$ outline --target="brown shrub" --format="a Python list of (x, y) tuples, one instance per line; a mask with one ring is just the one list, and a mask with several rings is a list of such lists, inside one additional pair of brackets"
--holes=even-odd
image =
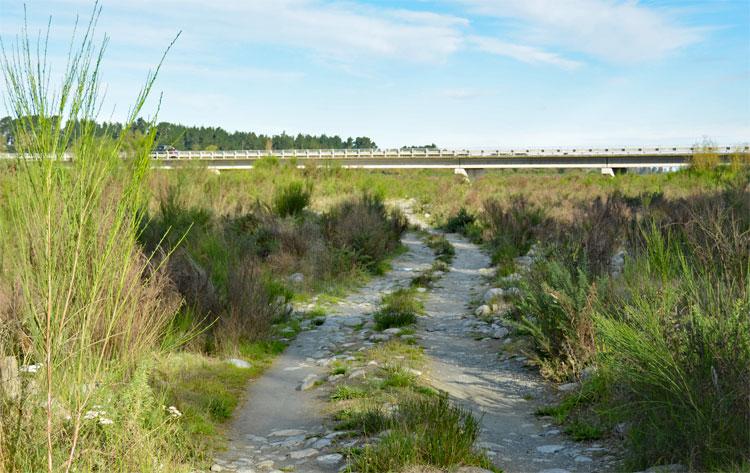
[(216, 322), (213, 334), (215, 346), (219, 351), (236, 348), (240, 341), (257, 340), (267, 337), (270, 332), (272, 322), (283, 313), (285, 301), (283, 297), (279, 297), (269, 291), (259, 262), (251, 257), (247, 257), (231, 266), (229, 272), (226, 307)]

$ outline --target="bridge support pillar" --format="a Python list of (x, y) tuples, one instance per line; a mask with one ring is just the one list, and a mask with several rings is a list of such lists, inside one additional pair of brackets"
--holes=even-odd
[(613, 168), (609, 167), (603, 167), (605, 168), (601, 168), (601, 174), (604, 175), (612, 177), (616, 176), (615, 175)]
[(463, 176), (467, 181), (470, 181), (478, 178), (485, 174), (486, 170), (482, 169), (468, 168), (470, 169), (462, 168), (454, 168), (454, 174)]

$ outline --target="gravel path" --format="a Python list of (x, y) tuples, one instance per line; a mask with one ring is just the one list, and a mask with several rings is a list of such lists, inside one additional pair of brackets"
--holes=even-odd
[(392, 270), (384, 276), (375, 278), (359, 290), (331, 308), (323, 325), (301, 333), (263, 376), (249, 385), (246, 395), (247, 402), (238, 410), (230, 429), (229, 448), (215, 460), (214, 471), (231, 471), (244, 472), (278, 470), (293, 466), (295, 472), (336, 472), (343, 463), (333, 453), (343, 445), (336, 441), (336, 433), (326, 429), (325, 402), (321, 393), (312, 386), (316, 380), (323, 380), (327, 371), (326, 367), (333, 359), (348, 355), (335, 355), (343, 350), (374, 345), (360, 329), (377, 308), (383, 293), (396, 287), (408, 285), (411, 278), (430, 266), (433, 260), (433, 254), (414, 233), (407, 233), (401, 241), (409, 250), (392, 261)]
[[(482, 417), (481, 447), (486, 448), (497, 465), (509, 473), (528, 472), (555, 473), (609, 471), (613, 459), (606, 448), (596, 444), (575, 443), (564, 438), (550, 422), (533, 416), (538, 401), (526, 401), (545, 397), (546, 386), (536, 373), (527, 370), (519, 357), (502, 362), (498, 357), (503, 341), (485, 336), (478, 341), (477, 333), (488, 333), (488, 325), (471, 316), (470, 303), (483, 294), (486, 286), (481, 270), (490, 266), (490, 260), (478, 247), (455, 235), (447, 235), (456, 250), (456, 256), (451, 269), (429, 293), (426, 303), (428, 316), (420, 319), (417, 334), (430, 359), (429, 379), (434, 386), (447, 392), (456, 400)], [(330, 308), (325, 323), (301, 333), (263, 376), (249, 385), (246, 395), (247, 402), (238, 410), (231, 426), (228, 450), (217, 457), (211, 470), (243, 473), (292, 471), (299, 472), (336, 472), (345, 464), (338, 450), (355, 445), (358, 440), (342, 437), (327, 427), (325, 390), (315, 390), (315, 384), (326, 380), (327, 366), (336, 359), (347, 359), (355, 351), (375, 344), (379, 335), (368, 330), (368, 324), (384, 293), (408, 284), (411, 278), (430, 266), (435, 257), (415, 233), (407, 233), (402, 240), (408, 251), (393, 261), (393, 270), (384, 276), (374, 279), (358, 291)]]
[(601, 445), (573, 442), (564, 438), (554, 425), (533, 415), (538, 403), (527, 399), (544, 399), (547, 387), (537, 374), (524, 367), (523, 358), (518, 357), (502, 362), (498, 357), (503, 341), (485, 336), (480, 340), (475, 339), (488, 325), (472, 317), (469, 304), (482, 296), (487, 287), (480, 270), (490, 265), (490, 260), (477, 246), (456, 235), (446, 235), (457, 251), (451, 270), (445, 275), (431, 292), (425, 305), (429, 316), (420, 320), (420, 332), (431, 364), (430, 375), (433, 386), (448, 392), (451, 396), (482, 418), (481, 446), (487, 449), (497, 465), (508, 473), (543, 472), (551, 473), (609, 471), (613, 459)]

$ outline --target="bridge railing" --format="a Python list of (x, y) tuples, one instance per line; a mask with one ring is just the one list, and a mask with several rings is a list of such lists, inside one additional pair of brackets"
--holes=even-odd
[[(286, 159), (333, 159), (380, 158), (479, 158), (483, 157), (496, 158), (528, 157), (532, 158), (571, 157), (645, 156), (678, 156), (682, 157), (691, 155), (702, 148), (679, 146), (659, 146), (655, 147), (570, 148), (522, 148), (469, 150), (465, 149), (373, 149), (361, 150), (353, 149), (281, 150), (177, 151), (152, 153), (152, 157), (158, 160), (223, 160), (258, 159), (271, 156)], [(712, 147), (711, 151), (724, 155), (737, 152), (750, 153), (750, 146), (722, 146)], [(0, 153), (0, 159), (15, 159), (16, 155), (9, 153)], [(62, 158), (68, 160), (72, 158), (67, 152)]]
[[(423, 158), (483, 157), (549, 157), (620, 156), (682, 156), (691, 155), (699, 149), (695, 147), (675, 146), (660, 146), (656, 147), (623, 147), (601, 148), (517, 148), (488, 150), (484, 149), (475, 150), (461, 149), (369, 149), (365, 150), (349, 149), (287, 150), (250, 150), (154, 152), (153, 157), (157, 159), (193, 159), (204, 160), (259, 159), (265, 157), (308, 159), (400, 158), (416, 157)], [(721, 154), (728, 154), (736, 152), (750, 153), (750, 146), (718, 146), (710, 149), (714, 152)]]

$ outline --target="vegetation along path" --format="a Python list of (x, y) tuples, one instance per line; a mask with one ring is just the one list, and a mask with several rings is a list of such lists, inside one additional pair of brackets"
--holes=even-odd
[(369, 341), (367, 331), (361, 330), (378, 306), (382, 293), (408, 284), (410, 279), (432, 263), (433, 252), (422, 244), (417, 234), (407, 232), (401, 241), (409, 250), (393, 260), (392, 271), (371, 281), (358, 291), (329, 309), (328, 316), (323, 324), (301, 333), (263, 377), (249, 385), (246, 404), (240, 409), (233, 423), (229, 448), (216, 462), (212, 471), (269, 471), (293, 468), (297, 472), (336, 472), (343, 464), (343, 459), (335, 452), (349, 446), (337, 433), (326, 429), (325, 404), (321, 391), (313, 388), (326, 377), (328, 365), (338, 357), (348, 357), (342, 351), (353, 351), (364, 345), (372, 345), (375, 341)]
[[(470, 315), (471, 302), (483, 293), (489, 259), (479, 247), (456, 235), (447, 235), (455, 250), (455, 257), (450, 270), (431, 289), (425, 301), (426, 317), (420, 318), (416, 336), (428, 354), (430, 383), (476, 414), (483, 421), (479, 447), (484, 448), (495, 464), (507, 472), (540, 472), (555, 473), (607, 471), (613, 469), (613, 458), (602, 445), (570, 442), (548, 419), (534, 417), (535, 399), (545, 398), (545, 386), (537, 374), (527, 370), (521, 357), (499, 360), (506, 330), (497, 326), (492, 327)], [(361, 439), (351, 438), (327, 427), (326, 389), (316, 389), (316, 385), (330, 381), (331, 365), (340, 361), (353, 361), (355, 353), (380, 341), (380, 334), (370, 331), (372, 315), (384, 293), (408, 285), (411, 278), (430, 267), (434, 259), (433, 252), (413, 233), (407, 233), (402, 240), (408, 251), (393, 260), (393, 270), (384, 276), (374, 279), (360, 290), (331, 308), (325, 322), (302, 333), (264, 376), (249, 386), (246, 403), (238, 413), (231, 427), (229, 449), (217, 458), (212, 470), (245, 472), (262, 471), (333, 472), (343, 468), (345, 460), (339, 452), (360, 444)], [(357, 376), (357, 370), (347, 377)]]
[(503, 341), (508, 332), (504, 327), (490, 326), (469, 315), (471, 302), (482, 295), (486, 289), (483, 270), (489, 266), (490, 260), (480, 248), (457, 235), (449, 234), (447, 237), (456, 250), (451, 270), (437, 284), (430, 294), (425, 305), (428, 316), (420, 319), (420, 334), (431, 364), (430, 375), (433, 386), (449, 393), (451, 397), (476, 413), (483, 420), (479, 446), (486, 449), (496, 465), (508, 473), (531, 472), (553, 473), (607, 471), (614, 468), (610, 463), (614, 459), (602, 445), (589, 443), (576, 443), (569, 440), (547, 420), (533, 416), (537, 406), (534, 401), (545, 397), (546, 386), (537, 373), (528, 370), (521, 356), (500, 361), (498, 354), (502, 352)]

